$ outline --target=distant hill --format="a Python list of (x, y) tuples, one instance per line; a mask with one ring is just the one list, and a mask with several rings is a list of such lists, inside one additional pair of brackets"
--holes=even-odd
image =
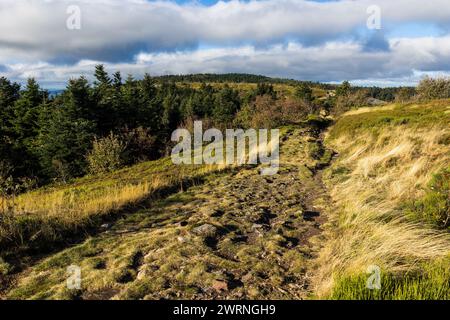
[(58, 95), (59, 95), (65, 91), (62, 89), (50, 89), (48, 90), (49, 94), (50, 97), (54, 97)]
[[(277, 78), (260, 75), (241, 73), (215, 74), (202, 73), (200, 74), (170, 75), (155, 76), (153, 79), (159, 82), (195, 83), (240, 84), (252, 84), (267, 83), (283, 85), (295, 87), (296, 86), (303, 83), (308, 85), (311, 87), (326, 90), (334, 90), (340, 85), (318, 82), (297, 80), (284, 78)], [(395, 99), (395, 95), (401, 90), (407, 90), (411, 96), (414, 95), (415, 89), (414, 87), (389, 87), (385, 88), (377, 87), (371, 87), (353, 86), (352, 89), (355, 92), (359, 90), (365, 90), (369, 97), (385, 101), (392, 101)], [(49, 93), (52, 98), (62, 93), (65, 90), (59, 89), (48, 89)]]
[(284, 84), (293, 85), (297, 85), (301, 83), (306, 83), (313, 86), (322, 88), (327, 89), (335, 89), (336, 85), (307, 81), (301, 81), (292, 79), (274, 78), (261, 75), (248, 74), (242, 73), (231, 73), (227, 74), (200, 74), (178, 75), (167, 75), (154, 77), (154, 79), (162, 81), (185, 82), (198, 82), (221, 83), (252, 83), (256, 84), (261, 83)]

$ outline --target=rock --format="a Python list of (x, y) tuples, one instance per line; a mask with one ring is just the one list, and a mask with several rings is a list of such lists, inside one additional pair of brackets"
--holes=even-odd
[(148, 278), (149, 276), (149, 272), (147, 268), (142, 268), (137, 275), (136, 279), (138, 280), (142, 280)]
[(372, 106), (376, 106), (385, 105), (388, 103), (385, 101), (374, 98), (368, 98), (367, 101), (368, 104)]
[(200, 211), (201, 214), (206, 217), (211, 217), (216, 211), (216, 209), (209, 207), (203, 207), (205, 208), (201, 208)]
[(101, 227), (101, 229), (109, 229), (111, 225), (107, 223), (106, 224), (102, 224)]
[(213, 283), (212, 288), (219, 292), (226, 291), (230, 290), (229, 289), (228, 284), (226, 281), (220, 280), (215, 280)]
[(244, 283), (248, 282), (252, 279), (253, 275), (250, 273), (248, 273), (242, 277), (242, 280)]
[(203, 225), (202, 225), (193, 229), (192, 232), (197, 235), (200, 236), (207, 237), (211, 237), (215, 236), (217, 232), (217, 228), (214, 226), (209, 224), (205, 224)]
[(153, 256), (153, 252), (151, 252), (147, 254), (144, 256), (144, 261), (146, 261), (151, 260), (151, 259)]
[(251, 229), (254, 230), (260, 230), (264, 228), (265, 227), (261, 224), (256, 224), (256, 223), (252, 225)]
[(255, 298), (259, 296), (260, 296), (260, 290), (256, 287), (250, 287), (247, 292), (247, 295), (251, 298)]

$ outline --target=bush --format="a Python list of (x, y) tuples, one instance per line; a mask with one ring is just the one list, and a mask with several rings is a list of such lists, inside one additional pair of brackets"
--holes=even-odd
[(112, 133), (105, 137), (100, 139), (96, 138), (93, 143), (93, 148), (87, 156), (87, 160), (89, 168), (90, 173), (104, 173), (111, 172), (118, 169), (122, 167), (124, 162), (122, 157), (125, 150), (125, 144), (115, 135)]
[(141, 127), (133, 129), (124, 129), (122, 134), (122, 138), (126, 145), (126, 149), (123, 155), (123, 158), (126, 164), (131, 165), (140, 162), (157, 159), (160, 155), (156, 144), (157, 138), (152, 135), (148, 129)]
[(12, 270), (12, 266), (6, 262), (0, 257), (0, 275), (5, 276), (9, 274)]
[(303, 100), (300, 101), (293, 99), (286, 98), (288, 99), (280, 100), (277, 102), (280, 106), (281, 111), (282, 115), (282, 120), (283, 124), (297, 123), (304, 120), (308, 115), (316, 112), (317, 108), (309, 101)]
[(295, 96), (298, 98), (307, 102), (312, 102), (313, 100), (313, 92), (311, 88), (307, 84), (303, 83), (301, 83), (295, 90)]
[(429, 77), (425, 77), (420, 83), (417, 89), (419, 96), (422, 100), (443, 99), (450, 98), (450, 78), (438, 78), (434, 79)]
[(335, 107), (333, 111), (334, 115), (339, 115), (348, 111), (353, 108), (366, 106), (368, 103), (368, 90), (359, 90), (353, 93), (349, 93), (346, 95), (341, 95), (337, 96)]
[(280, 100), (276, 100), (268, 95), (256, 97), (255, 101), (243, 107), (241, 111), (237, 115), (236, 120), (237, 124), (247, 128), (266, 128), (268, 129), (288, 124), (297, 123), (305, 119), (305, 118), (313, 109), (310, 104), (290, 98)]
[(395, 102), (400, 103), (407, 103), (411, 101), (412, 101), (415, 96), (416, 93), (415, 88), (414, 88), (402, 87), (404, 88), (400, 88), (395, 95)]
[(257, 96), (254, 102), (247, 105), (237, 114), (236, 121), (237, 122), (244, 127), (251, 128), (270, 128), (280, 125), (279, 121), (281, 117), (281, 111), (276, 105), (275, 101), (272, 97), (268, 95), (262, 96)]

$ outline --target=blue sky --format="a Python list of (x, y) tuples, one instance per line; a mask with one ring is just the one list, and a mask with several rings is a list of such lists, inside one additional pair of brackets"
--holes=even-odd
[[(118, 70), (139, 77), (147, 72), (154, 75), (166, 74), (243, 72), (272, 76), (334, 83), (348, 80), (360, 85), (415, 85), (424, 75), (445, 76), (450, 75), (450, 3), (446, 0), (338, 0), (334, 1), (280, 0), (215, 1), (209, 0), (187, 1), (103, 0), (1, 0), (0, 5), (0, 75), (22, 83), (29, 77), (34, 77), (47, 88), (63, 88), (68, 78), (84, 75), (91, 79), (94, 65), (103, 62), (111, 72)], [(68, 28), (68, 22), (80, 21), (80, 28)], [(380, 28), (368, 28), (368, 22), (380, 22)], [(75, 5), (79, 12), (76, 16), (70, 7)]]

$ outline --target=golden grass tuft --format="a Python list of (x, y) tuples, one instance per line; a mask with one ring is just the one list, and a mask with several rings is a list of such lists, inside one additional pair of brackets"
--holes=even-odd
[(0, 213), (3, 217), (0, 221), (0, 243), (6, 247), (29, 246), (33, 241), (45, 243), (54, 241), (63, 237), (65, 233), (77, 232), (77, 230), (97, 224), (105, 216), (135, 205), (168, 188), (176, 188), (183, 190), (183, 183), (192, 183), (210, 173), (222, 171), (226, 166), (212, 165), (193, 166), (182, 167), (171, 164), (169, 158), (145, 163), (110, 174), (86, 177), (77, 180), (71, 184), (40, 189), (20, 195), (8, 201), (9, 212)]
[[(448, 133), (448, 117), (441, 122), (419, 122), (412, 124), (404, 121), (396, 122), (396, 118), (386, 121), (377, 122), (369, 117), (376, 118), (381, 111), (384, 117), (392, 111), (397, 113), (395, 117), (406, 115), (413, 106), (398, 110), (399, 106), (388, 106), (381, 108), (367, 109), (347, 113), (337, 122), (337, 126), (346, 126), (348, 121), (356, 129), (352, 131), (342, 130), (336, 134), (332, 127), (328, 141), (340, 154), (339, 160), (335, 162), (327, 174), (326, 179), (334, 204), (335, 212), (330, 214), (330, 226), (326, 232), (328, 240), (321, 251), (317, 262), (318, 268), (314, 281), (318, 297), (328, 297), (332, 294), (335, 279), (355, 276), (365, 273), (369, 265), (377, 265), (387, 272), (393, 273), (417, 270), (419, 263), (431, 261), (450, 255), (450, 235), (422, 223), (412, 222), (401, 209), (401, 205), (406, 201), (423, 196), (424, 190), (434, 174), (450, 165), (450, 146), (439, 143)], [(363, 121), (372, 121), (379, 124), (369, 127), (357, 123), (359, 118)], [(337, 168), (345, 168), (340, 174), (345, 175), (345, 179), (339, 176)], [(435, 109), (430, 108), (428, 112), (433, 113)], [(445, 118), (442, 109), (440, 115)]]

